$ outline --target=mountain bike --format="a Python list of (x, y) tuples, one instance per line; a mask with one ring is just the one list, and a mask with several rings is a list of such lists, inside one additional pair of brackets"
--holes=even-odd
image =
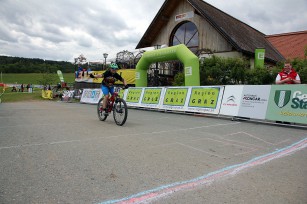
[[(124, 125), (125, 121), (126, 122), (128, 114), (128, 109), (125, 100), (120, 97), (118, 92), (122, 89), (123, 90), (125, 89), (120, 87), (115, 87), (114, 92), (109, 98), (108, 102), (106, 106), (107, 113), (111, 113), (113, 110), (113, 117), (116, 124), (120, 126)], [(102, 97), (99, 101), (97, 105), (97, 111), (99, 120), (104, 121), (107, 119), (108, 115), (106, 115), (104, 114), (103, 105), (103, 101), (104, 97)]]

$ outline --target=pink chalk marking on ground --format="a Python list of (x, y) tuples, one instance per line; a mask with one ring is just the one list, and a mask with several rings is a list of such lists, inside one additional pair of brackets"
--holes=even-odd
[(220, 178), (232, 175), (232, 176), (237, 174), (242, 170), (260, 165), (275, 159), (283, 157), (292, 154), (297, 151), (301, 150), (307, 147), (307, 138), (291, 145), (268, 154), (257, 157), (243, 163), (230, 166), (221, 169), (199, 177), (189, 180), (175, 183), (167, 185), (161, 186), (157, 188), (141, 192), (121, 199), (115, 200), (111, 200), (100, 203), (103, 204), (110, 204), (112, 203), (129, 204), (146, 203), (157, 200), (173, 193), (181, 191), (195, 188), (207, 184), (209, 184)]

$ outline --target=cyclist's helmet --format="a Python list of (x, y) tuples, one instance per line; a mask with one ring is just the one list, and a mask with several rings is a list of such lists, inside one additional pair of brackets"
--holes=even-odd
[(115, 63), (111, 63), (110, 66), (110, 68), (115, 70), (119, 68), (117, 64)]

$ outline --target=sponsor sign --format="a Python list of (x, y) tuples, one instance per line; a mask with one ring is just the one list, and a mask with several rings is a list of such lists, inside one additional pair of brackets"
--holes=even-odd
[(62, 73), (61, 70), (57, 70), (57, 73), (59, 77), (61, 82), (63, 83), (64, 82), (64, 78)]
[(260, 119), (265, 119), (268, 104), (271, 87), (270, 85), (248, 85), (244, 86), (240, 104), (238, 116), (251, 118)]
[(222, 99), (222, 95), (224, 87), (192, 87), (191, 92), (187, 109), (187, 111), (196, 112), (218, 114), (220, 108), (220, 104)]
[(238, 116), (239, 112), (240, 105), (242, 97), (243, 87), (245, 86), (241, 85), (227, 85), (229, 86), (225, 86), (225, 89), (221, 105), (220, 114), (225, 115), (234, 116)]
[(195, 12), (191, 11), (189, 12), (188, 12), (176, 15), (175, 17), (175, 21), (185, 20), (186, 19), (193, 18), (194, 17), (194, 13)]
[(176, 87), (166, 88), (163, 100), (162, 109), (173, 110), (184, 110), (184, 105), (185, 105), (189, 90), (189, 88)]
[(185, 67), (185, 76), (191, 76), (192, 74), (192, 67)]
[[(75, 78), (75, 82), (79, 82), (94, 83), (100, 83), (102, 82), (102, 78), (90, 78), (90, 74), (97, 75), (103, 74), (106, 71), (81, 71), (75, 73), (77, 77)], [(139, 73), (137, 74), (135, 71), (135, 69), (121, 69), (116, 72), (123, 77), (126, 80), (127, 84), (135, 84), (135, 80)], [(114, 83), (117, 84), (124, 84), (120, 81), (118, 80)]]
[(103, 94), (101, 89), (84, 89), (80, 100), (81, 103), (98, 104), (98, 100), (99, 101), (101, 97), (102, 99)]
[(136, 73), (135, 79), (140, 79), (140, 72), (136, 72), (135, 75)]
[(266, 115), (266, 119), (271, 120), (291, 122), (307, 124), (307, 85), (273, 85), (271, 89), (269, 100), (268, 109)]
[(125, 99), (128, 105), (133, 106), (140, 106), (140, 102), (142, 97), (143, 91), (145, 89), (141, 88), (129, 88), (127, 92), (126, 97)]
[(160, 103), (161, 95), (163, 88), (145, 88), (144, 91), (144, 93), (142, 97), (141, 104), (142, 107), (157, 108), (158, 108)]
[(265, 49), (261, 48), (257, 48), (255, 51), (255, 68), (260, 67), (264, 67), (265, 51)]

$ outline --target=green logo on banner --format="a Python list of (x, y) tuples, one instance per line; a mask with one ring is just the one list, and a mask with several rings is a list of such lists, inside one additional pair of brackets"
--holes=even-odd
[(153, 89), (154, 88), (150, 89), (151, 88), (147, 89), (147, 87), (144, 92), (143, 98), (142, 99), (142, 103), (145, 104), (158, 104), (160, 99), (161, 91), (163, 89), (159, 88)]
[(164, 98), (163, 105), (178, 106), (184, 106), (186, 97), (187, 95), (188, 89), (186, 88), (169, 88), (168, 90), (167, 88)]
[(307, 124), (307, 92), (306, 85), (272, 85), (271, 90), (268, 107), (267, 110), (266, 119), (276, 121), (283, 121), (299, 123)]
[(134, 103), (138, 103), (140, 99), (142, 91), (142, 88), (136, 89), (138, 88), (134, 89), (136, 88), (129, 88), (128, 91), (126, 101), (129, 102)]
[(219, 94), (220, 88), (207, 88), (203, 87), (205, 88), (192, 88), (192, 91), (189, 103), (190, 108), (191, 107), (212, 108), (216, 108), (218, 98)]
[(274, 100), (276, 105), (280, 108), (284, 107), (285, 106), (289, 103), (291, 95), (291, 91), (287, 90), (286, 91), (284, 90), (279, 90), (275, 92)]

